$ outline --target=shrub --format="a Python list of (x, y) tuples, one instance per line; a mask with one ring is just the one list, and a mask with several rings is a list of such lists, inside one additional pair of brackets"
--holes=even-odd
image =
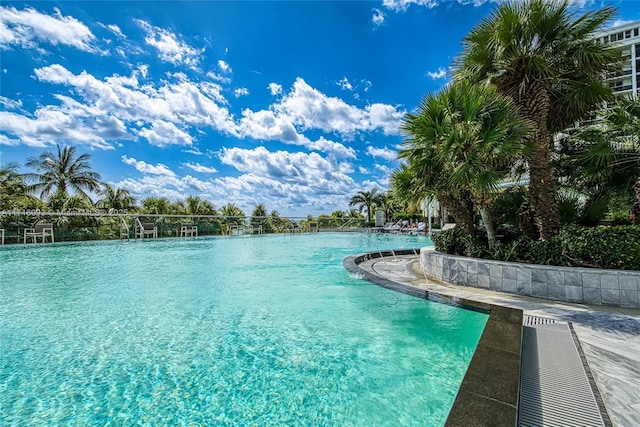
[(459, 227), (432, 236), (436, 250), (450, 254), (508, 261), (516, 261), (536, 264), (630, 270), (640, 270), (640, 226), (582, 227), (573, 225), (563, 228), (557, 236), (546, 241), (533, 241), (522, 237), (496, 244), (489, 248), (485, 240), (473, 239)]
[(567, 259), (570, 265), (576, 265), (590, 267), (635, 270), (640, 270), (640, 226), (585, 227), (572, 226), (566, 228), (556, 237), (562, 250), (562, 256)]

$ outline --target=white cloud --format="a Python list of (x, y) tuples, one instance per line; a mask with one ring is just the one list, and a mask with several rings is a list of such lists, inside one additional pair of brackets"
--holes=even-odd
[(232, 71), (232, 70), (228, 63), (223, 60), (218, 60), (218, 66), (223, 73), (231, 73)]
[[(317, 153), (308, 153), (280, 151), (270, 152), (264, 146), (252, 149), (224, 148), (217, 154), (222, 163), (235, 168), (242, 173), (236, 177), (227, 176), (206, 180), (201, 180), (189, 175), (181, 177), (162, 164), (153, 165), (122, 155), (122, 161), (132, 166), (142, 173), (141, 177), (129, 178), (113, 184), (129, 189), (135, 197), (163, 196), (172, 199), (182, 199), (187, 194), (198, 194), (210, 200), (217, 206), (231, 202), (248, 212), (258, 203), (264, 203), (270, 209), (276, 209), (284, 216), (290, 211), (300, 212), (303, 208), (306, 212), (322, 213), (347, 207), (351, 193), (357, 191), (361, 188), (348, 174), (352, 172), (353, 167), (350, 163), (340, 162), (324, 157)], [(209, 167), (194, 163), (182, 164), (194, 170), (203, 170)]]
[(281, 116), (286, 116), (295, 125), (300, 126), (303, 130), (310, 129), (318, 129), (330, 133), (335, 132), (345, 135), (351, 135), (358, 131), (372, 131), (376, 129), (382, 129), (385, 134), (398, 134), (399, 125), (404, 115), (404, 111), (399, 111), (393, 106), (379, 103), (369, 104), (363, 109), (348, 104), (340, 98), (329, 97), (307, 84), (302, 78), (298, 77), (295, 82), (291, 91), (271, 107)]
[[(385, 8), (393, 10), (397, 12), (404, 11), (412, 4), (429, 8), (433, 8), (441, 4), (452, 0), (383, 0), (383, 5)], [(500, 0), (454, 0), (463, 5), (471, 4), (475, 6), (479, 6), (485, 3), (490, 2), (495, 2)]]
[(382, 175), (387, 176), (391, 174), (391, 169), (385, 165), (375, 164), (374, 167), (374, 169), (382, 174)]
[(30, 8), (19, 10), (13, 7), (0, 7), (0, 48), (5, 49), (15, 45), (28, 49), (37, 48), (37, 42), (44, 42), (54, 45), (65, 45), (89, 52), (97, 51), (96, 47), (92, 45), (96, 38), (89, 28), (74, 17), (62, 15), (59, 9), (54, 8), (54, 15), (48, 15)]
[(105, 26), (110, 30), (117, 36), (121, 38), (126, 38), (126, 37), (118, 26), (114, 24), (110, 24)]
[[(116, 117), (129, 125), (132, 129), (146, 129), (145, 134), (151, 137), (156, 144), (165, 145), (171, 142), (162, 136), (165, 131), (175, 143), (191, 144), (191, 138), (183, 129), (190, 126), (208, 126), (233, 136), (238, 134), (233, 119), (224, 105), (226, 101), (221, 92), (222, 88), (218, 85), (210, 82), (195, 83), (183, 78), (176, 82), (162, 81), (156, 86), (152, 83), (142, 86), (137, 85), (136, 71), (129, 77), (111, 76), (102, 81), (85, 72), (76, 75), (57, 64), (33, 70), (40, 81), (65, 85), (88, 105), (84, 106), (67, 98), (61, 98), (63, 105), (58, 108), (83, 120), (90, 120), (90, 114), (94, 116)], [(155, 128), (156, 135), (152, 135)]]
[(99, 123), (94, 122), (96, 128), (91, 128), (72, 115), (47, 107), (43, 107), (36, 111), (32, 117), (5, 111), (0, 111), (0, 130), (5, 136), (5, 143), (13, 145), (25, 145), (38, 148), (45, 147), (55, 141), (84, 145), (102, 149), (109, 149), (113, 148), (101, 134)]
[(431, 8), (435, 7), (445, 0), (383, 0), (383, 6), (389, 9), (396, 11), (403, 11), (407, 9), (409, 5), (414, 4), (423, 6)]
[(139, 135), (147, 139), (151, 145), (162, 147), (169, 145), (191, 145), (193, 141), (192, 137), (186, 132), (180, 129), (173, 123), (161, 120), (159, 120), (152, 123), (151, 129), (145, 128), (140, 129)]
[(222, 76), (212, 71), (210, 71), (206, 73), (206, 77), (219, 82), (222, 83), (230, 83), (231, 79), (227, 77)]
[(372, 146), (367, 146), (366, 153), (374, 158), (378, 157), (388, 161), (393, 161), (397, 159), (397, 151), (386, 148), (376, 148)]
[(630, 20), (625, 20), (617, 19), (611, 24), (610, 28), (612, 28), (629, 24), (636, 21)]
[(351, 84), (348, 80), (347, 77), (342, 77), (344, 78), (339, 81), (335, 83), (343, 90), (347, 90), (351, 91), (353, 90), (353, 86)]
[(143, 161), (140, 161), (134, 158), (131, 158), (123, 154), (121, 157), (122, 162), (128, 165), (134, 166), (136, 170), (142, 173), (156, 175), (160, 175), (175, 178), (176, 174), (165, 165), (161, 164), (152, 165)]
[(442, 67), (439, 67), (437, 71), (433, 72), (431, 71), (427, 72), (427, 75), (433, 79), (441, 79), (446, 78), (447, 74), (446, 70)]
[(21, 100), (19, 100), (15, 101), (6, 97), (0, 95), (0, 105), (4, 106), (6, 110), (14, 110), (21, 109), (22, 105), (23, 105)]
[(322, 157), (317, 153), (310, 153), (279, 151), (271, 152), (264, 147), (259, 147), (252, 149), (235, 148), (225, 148), (220, 152), (219, 156), (222, 163), (232, 166), (238, 170), (259, 177), (282, 183), (288, 183), (298, 189), (307, 188), (310, 192), (324, 194), (342, 194), (350, 192), (348, 186), (353, 184), (353, 179), (345, 173), (352, 170), (350, 165), (338, 163)]
[(377, 26), (379, 26), (383, 24), (385, 19), (385, 14), (380, 10), (374, 7), (373, 12), (374, 10), (374, 14), (372, 17), (372, 22)]
[(278, 95), (282, 93), (282, 86), (276, 83), (272, 82), (273, 83), (269, 83), (268, 87), (270, 91), (271, 95), (276, 96), (274, 95)]
[(234, 94), (236, 98), (240, 97), (241, 96), (245, 96), (249, 95), (249, 91), (248, 89), (243, 87), (244, 88), (238, 88), (234, 90)]
[(263, 110), (256, 112), (247, 109), (242, 112), (243, 117), (240, 121), (239, 128), (240, 135), (260, 140), (278, 140), (288, 144), (304, 146), (311, 150), (327, 152), (338, 157), (351, 157), (355, 158), (355, 151), (351, 148), (347, 147), (340, 143), (327, 140), (322, 137), (316, 141), (312, 141), (297, 131), (294, 125), (289, 118), (284, 115), (279, 115), (270, 110)]
[(183, 41), (179, 40), (177, 35), (165, 29), (153, 26), (144, 20), (137, 19), (136, 22), (146, 33), (145, 42), (149, 45), (155, 47), (159, 52), (159, 57), (162, 61), (171, 63), (175, 65), (185, 65), (196, 69), (199, 62), (199, 56), (205, 49), (199, 50), (194, 48)]
[(38, 107), (32, 116), (14, 114), (1, 129), (12, 141), (19, 140), (23, 144), (39, 146), (65, 142), (85, 144), (100, 148), (111, 148), (127, 140), (147, 139), (150, 144), (161, 147), (174, 144), (192, 146), (197, 130), (212, 129), (230, 137), (249, 138), (266, 141), (272, 140), (305, 147), (310, 150), (325, 153), (334, 158), (357, 158), (354, 149), (325, 136), (311, 139), (304, 135), (305, 130), (319, 130), (332, 134), (336, 133), (352, 137), (357, 133), (379, 130), (386, 134), (396, 134), (404, 112), (385, 104), (370, 104), (361, 109), (336, 98), (328, 97), (299, 78), (288, 93), (266, 109), (255, 111), (245, 109), (238, 120), (230, 113), (220, 85), (209, 81), (193, 82), (183, 73), (172, 73), (158, 83), (146, 81), (142, 85), (137, 79), (147, 73), (146, 66), (139, 66), (128, 76), (113, 75), (100, 80), (86, 72), (75, 74), (59, 64), (34, 69), (35, 76), (39, 81), (58, 85), (75, 97), (52, 93), (60, 104)]
[(215, 168), (207, 166), (202, 165), (198, 163), (183, 163), (183, 167), (184, 166), (193, 170), (197, 172), (204, 173), (208, 173), (210, 174), (219, 172)]

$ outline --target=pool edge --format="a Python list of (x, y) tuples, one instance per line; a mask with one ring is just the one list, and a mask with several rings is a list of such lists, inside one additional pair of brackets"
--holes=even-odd
[(359, 264), (368, 260), (400, 255), (415, 255), (419, 249), (403, 249), (371, 252), (349, 256), (343, 260), (343, 266), (349, 271), (360, 275), (367, 280), (377, 285), (413, 296), (441, 303), (454, 305), (461, 308), (489, 313), (489, 317), (445, 423), (446, 426), (517, 425), (522, 341), (522, 310), (484, 303), (472, 300), (456, 298), (393, 281), (368, 270), (360, 268)]

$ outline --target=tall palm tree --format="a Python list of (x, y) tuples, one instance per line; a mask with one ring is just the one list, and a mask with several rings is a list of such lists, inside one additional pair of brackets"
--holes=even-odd
[(595, 12), (587, 12), (579, 16), (571, 11), (569, 1), (525, 0), (501, 4), (465, 37), (463, 54), (456, 60), (456, 78), (469, 79), (474, 82), (487, 82), (495, 85), (500, 92), (510, 97), (518, 107), (521, 115), (535, 125), (535, 131), (529, 141), (532, 149), (528, 155), (531, 203), (540, 232), (540, 238), (544, 240), (556, 235), (559, 230), (559, 214), (556, 199), (556, 181), (551, 161), (553, 134), (584, 118), (612, 94), (603, 80), (604, 73), (613, 70), (621, 58), (614, 46), (603, 45), (594, 35), (614, 16), (615, 9), (607, 6)]
[(96, 202), (96, 206), (103, 209), (119, 211), (129, 211), (135, 209), (135, 200), (127, 189), (121, 187), (117, 188), (105, 183), (102, 188), (98, 193), (101, 198)]
[(430, 147), (433, 159), (443, 170), (447, 178), (442, 184), (449, 188), (459, 188), (468, 191), (485, 224), (488, 240), (491, 246), (495, 240), (495, 232), (490, 209), (491, 204), (501, 182), (510, 175), (512, 167), (516, 160), (525, 153), (524, 139), (530, 129), (520, 117), (509, 99), (499, 94), (493, 86), (472, 84), (467, 81), (456, 81), (437, 94), (429, 94), (421, 105), (419, 117), (422, 121), (420, 127), (413, 129), (417, 143)]
[(27, 158), (26, 166), (34, 169), (38, 172), (25, 174), (27, 180), (34, 183), (30, 186), (31, 191), (39, 193), (39, 197), (44, 198), (55, 193), (60, 197), (67, 197), (73, 193), (90, 199), (88, 192), (94, 192), (100, 190), (100, 175), (92, 170), (89, 161), (90, 155), (85, 153), (76, 157), (76, 148), (67, 146), (63, 148), (58, 145), (55, 153), (47, 151), (36, 157)]
[(371, 212), (372, 210), (380, 200), (380, 193), (376, 190), (378, 189), (374, 188), (369, 191), (362, 190), (357, 193), (352, 197), (350, 201), (349, 206), (354, 206), (358, 208), (359, 212), (366, 211), (367, 222), (371, 222)]

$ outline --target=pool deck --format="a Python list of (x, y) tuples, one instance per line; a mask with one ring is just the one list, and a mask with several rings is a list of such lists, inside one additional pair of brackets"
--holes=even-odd
[(459, 286), (426, 279), (419, 265), (419, 257), (415, 255), (400, 255), (393, 257), (377, 258), (362, 262), (359, 267), (364, 270), (393, 281), (419, 289), (457, 298), (465, 299), (523, 310), (525, 315), (551, 319), (561, 322), (571, 322), (578, 338), (596, 384), (604, 401), (609, 417), (615, 426), (640, 426), (640, 310), (603, 306), (592, 306), (557, 302), (535, 298), (503, 293), (482, 289)]

